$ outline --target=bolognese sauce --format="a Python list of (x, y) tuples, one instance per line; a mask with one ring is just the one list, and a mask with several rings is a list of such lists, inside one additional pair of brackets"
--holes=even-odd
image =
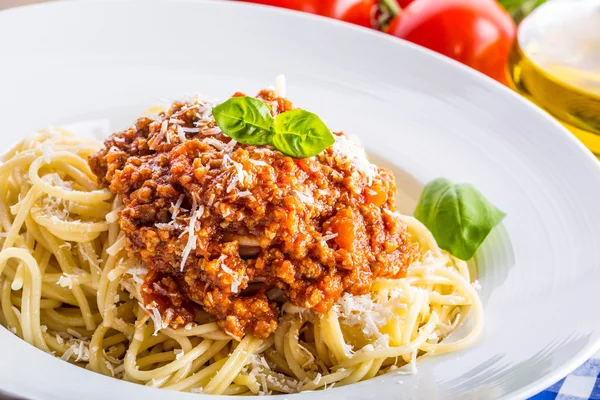
[[(120, 226), (126, 237), (128, 250), (149, 268), (142, 289), (144, 304), (158, 309), (164, 323), (176, 328), (194, 320), (198, 305), (215, 316), (222, 331), (238, 339), (247, 332), (264, 339), (276, 330), (280, 311), (276, 293), (295, 305), (322, 313), (327, 312), (343, 293), (359, 295), (368, 293), (375, 277), (402, 278), (409, 264), (417, 259), (417, 245), (412, 242), (404, 224), (395, 212), (395, 183), (391, 171), (368, 163), (360, 152), (365, 152), (342, 133), (335, 133), (336, 143), (314, 157), (297, 159), (286, 156), (271, 147), (240, 144), (222, 133), (211, 116), (211, 105), (197, 97), (174, 105), (155, 117), (141, 117), (132, 127), (109, 137), (102, 150), (90, 158), (90, 166), (101, 182), (120, 197), (124, 205), (120, 215)], [(292, 104), (269, 90), (263, 90), (256, 96), (270, 107), (273, 115), (292, 110)]]

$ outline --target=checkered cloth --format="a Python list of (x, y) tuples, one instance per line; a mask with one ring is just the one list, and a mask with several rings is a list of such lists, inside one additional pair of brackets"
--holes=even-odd
[(569, 375), (538, 394), (530, 398), (530, 400), (600, 400), (600, 351)]

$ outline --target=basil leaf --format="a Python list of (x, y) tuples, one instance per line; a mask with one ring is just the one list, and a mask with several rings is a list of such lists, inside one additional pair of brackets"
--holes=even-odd
[(275, 119), (275, 133), (272, 138), (272, 144), (276, 149), (289, 156), (297, 158), (305, 158), (314, 156), (333, 144), (335, 140), (331, 132), (322, 120), (316, 114), (303, 110), (297, 109), (279, 114)]
[(233, 97), (213, 109), (212, 113), (216, 123), (223, 132), (223, 133), (241, 143), (253, 145), (261, 145), (270, 144), (274, 120), (271, 114), (270, 109), (267, 105), (258, 99), (246, 96), (240, 97)]
[(424, 224), (432, 233), (441, 248), (462, 260), (470, 260), (493, 228), (501, 222), (506, 214), (490, 203), (479, 191), (469, 184), (459, 184), (455, 185), (447, 179), (439, 178), (427, 184), (424, 188), (416, 208), (414, 216)]

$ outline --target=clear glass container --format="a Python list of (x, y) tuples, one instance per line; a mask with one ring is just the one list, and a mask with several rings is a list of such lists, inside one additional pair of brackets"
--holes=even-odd
[(515, 90), (549, 112), (569, 129), (593, 152), (600, 157), (600, 0), (551, 0), (537, 9), (520, 24), (516, 41), (509, 59), (508, 72), (509, 83)]

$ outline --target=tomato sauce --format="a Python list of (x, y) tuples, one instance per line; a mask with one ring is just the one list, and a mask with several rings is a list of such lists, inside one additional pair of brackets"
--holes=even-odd
[[(390, 170), (369, 165), (370, 172), (358, 167), (357, 162), (342, 146), (349, 139), (342, 133), (334, 134), (338, 142), (315, 157), (295, 160), (267, 146), (241, 145), (221, 133), (210, 115), (211, 106), (197, 98), (173, 104), (171, 109), (152, 118), (139, 118), (133, 127), (110, 136), (101, 151), (89, 158), (90, 166), (101, 182), (122, 198), (124, 208), (120, 215), (120, 226), (127, 239), (127, 250), (150, 269), (142, 289), (143, 302), (156, 304), (164, 321), (175, 328), (194, 320), (196, 309), (201, 308), (214, 315), (222, 330), (237, 339), (248, 333), (265, 339), (276, 329), (281, 304), (270, 299), (275, 289), (294, 305), (326, 313), (344, 292), (358, 295), (368, 293), (375, 277), (401, 278), (417, 256), (417, 249), (395, 211), (395, 182)], [(271, 107), (273, 115), (293, 109), (290, 101), (276, 97), (273, 91), (264, 90), (257, 97)]]

